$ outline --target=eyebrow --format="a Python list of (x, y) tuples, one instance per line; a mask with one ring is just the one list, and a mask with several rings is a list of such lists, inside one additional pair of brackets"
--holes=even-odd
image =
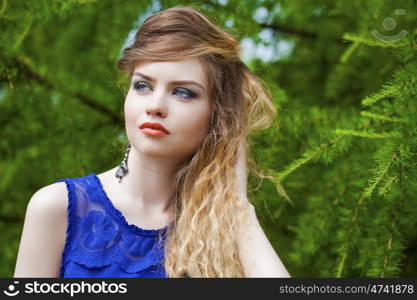
[[(196, 85), (205, 90), (204, 86), (194, 81), (190, 80), (182, 80), (178, 81), (178, 80), (176, 81), (171, 81), (170, 83), (173, 85), (182, 85), (191, 84)], [(155, 79), (148, 75), (146, 75), (137, 71), (133, 73), (133, 75), (137, 75), (144, 78), (144, 79), (148, 80), (152, 82), (155, 82)]]

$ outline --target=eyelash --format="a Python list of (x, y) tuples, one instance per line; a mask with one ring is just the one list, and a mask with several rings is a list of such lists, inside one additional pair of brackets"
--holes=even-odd
[[(187, 99), (193, 99), (197, 97), (198, 96), (194, 93), (184, 88), (180, 88), (182, 89), (177, 89), (177, 91), (179, 91), (188, 95), (187, 97), (182, 97), (180, 98)], [(133, 88), (138, 91), (140, 91), (139, 87), (141, 86), (145, 86), (149, 87), (148, 84), (143, 84), (147, 82), (141, 81), (135, 81), (133, 84)]]

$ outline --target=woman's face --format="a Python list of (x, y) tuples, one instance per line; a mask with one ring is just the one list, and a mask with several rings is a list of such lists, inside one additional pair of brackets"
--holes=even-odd
[[(200, 60), (194, 58), (176, 61), (143, 62), (136, 66), (133, 73), (130, 87), (124, 103), (125, 123), (127, 136), (132, 146), (140, 153), (148, 156), (163, 157), (171, 157), (182, 162), (194, 153), (207, 134), (212, 110), (211, 100), (208, 94), (208, 80)], [(170, 132), (165, 136), (152, 136), (145, 133), (151, 130), (143, 130), (139, 128), (145, 122), (159, 123)]]

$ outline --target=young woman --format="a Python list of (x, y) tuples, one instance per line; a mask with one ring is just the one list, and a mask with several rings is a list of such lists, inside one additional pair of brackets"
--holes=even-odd
[(248, 150), (247, 137), (251, 131), (268, 127), (273, 120), (275, 113), (270, 94), (261, 81), (240, 61), (238, 41), (229, 33), (210, 22), (207, 17), (191, 7), (173, 7), (150, 16), (137, 32), (134, 43), (124, 50), (117, 67), (129, 76), (130, 82), (124, 105), (126, 133), (129, 141), (124, 159), (120, 165), (101, 174), (92, 173), (83, 177), (62, 179), (37, 191), (28, 204), (15, 271), (15, 277), (284, 277), (290, 276), (265, 235), (257, 219), (253, 205), (248, 201), (246, 186), (247, 177), (246, 154)]

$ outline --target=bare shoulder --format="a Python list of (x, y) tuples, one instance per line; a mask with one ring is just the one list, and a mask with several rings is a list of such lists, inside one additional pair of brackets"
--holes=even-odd
[(61, 254), (64, 248), (67, 224), (67, 213), (68, 195), (65, 182), (58, 182), (43, 187), (36, 191), (32, 196), (27, 205), (24, 223), (17, 257), (14, 277), (58, 277), (61, 263)]
[(27, 211), (31, 211), (39, 213), (43, 213), (63, 217), (66, 213), (68, 202), (68, 195), (67, 188), (65, 182), (58, 182), (56, 183), (50, 184), (43, 187), (36, 191), (32, 196), (29, 202), (27, 207)]

